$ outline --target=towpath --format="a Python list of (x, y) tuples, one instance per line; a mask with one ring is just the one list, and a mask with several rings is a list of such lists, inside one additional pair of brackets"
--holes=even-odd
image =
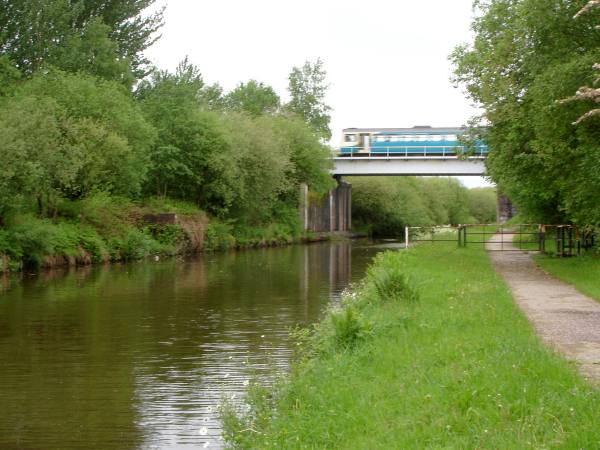
[[(489, 251), (490, 258), (495, 269), (506, 281), (516, 301), (545, 343), (557, 349), (567, 357), (577, 363), (583, 375), (591, 381), (600, 382), (600, 303), (582, 294), (570, 285), (556, 279), (539, 268), (533, 261), (528, 253), (519, 251), (504, 252), (500, 251)], [(500, 244), (492, 243), (501, 238), (495, 235), (485, 247), (489, 250), (498, 249)], [(505, 241), (504, 248), (509, 248)]]

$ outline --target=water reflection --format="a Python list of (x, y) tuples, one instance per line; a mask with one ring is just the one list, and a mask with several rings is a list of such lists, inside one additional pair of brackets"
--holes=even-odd
[(39, 449), (155, 449), (178, 449), (197, 448), (206, 442), (218, 449), (220, 428), (216, 408), (223, 397), (240, 399), (250, 378), (257, 375), (265, 382), (287, 367), (292, 350), (287, 333), (292, 326), (312, 324), (351, 281), (362, 277), (366, 264), (379, 249), (366, 245), (344, 242), (201, 256), (191, 259), (48, 272), (17, 282), (4, 280), (5, 291), (0, 291), (0, 405), (0, 448)]

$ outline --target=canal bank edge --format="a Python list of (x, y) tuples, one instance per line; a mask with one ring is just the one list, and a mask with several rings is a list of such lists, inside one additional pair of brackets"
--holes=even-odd
[(361, 285), (346, 298), (344, 309), (332, 312), (311, 332), (303, 332), (300, 342), (306, 349), (292, 368), (289, 377), (274, 389), (254, 388), (248, 396), (252, 412), (246, 415), (230, 407), (224, 407), (225, 437), (232, 448), (421, 448), (429, 446), (472, 448), (594, 448), (600, 441), (600, 430), (595, 424), (596, 412), (600, 406), (600, 393), (580, 377), (574, 366), (544, 346), (518, 308), (501, 278), (495, 274), (484, 249), (458, 249), (453, 245), (440, 244), (435, 246), (423, 245), (407, 251), (385, 253), (377, 258)]
[(106, 205), (108, 209), (97, 213), (57, 219), (40, 219), (27, 216), (17, 219), (13, 225), (5, 230), (0, 230), (0, 274), (25, 270), (48, 269), (167, 257), (205, 252), (280, 246), (340, 239), (353, 239), (367, 236), (363, 233), (345, 232), (302, 232), (294, 224), (276, 223), (261, 227), (246, 227), (210, 218), (204, 212), (184, 210), (178, 213), (161, 213), (150, 207), (141, 207)]

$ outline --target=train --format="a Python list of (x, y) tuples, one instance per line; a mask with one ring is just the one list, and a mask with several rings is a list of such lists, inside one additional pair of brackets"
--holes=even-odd
[(476, 140), (468, 147), (460, 139), (468, 130), (464, 127), (447, 127), (415, 126), (411, 128), (344, 128), (339, 152), (340, 156), (374, 156), (421, 157), (425, 156), (440, 157), (454, 157), (468, 152), (469, 156), (476, 156), (485, 157), (488, 152), (488, 148), (484, 141)]

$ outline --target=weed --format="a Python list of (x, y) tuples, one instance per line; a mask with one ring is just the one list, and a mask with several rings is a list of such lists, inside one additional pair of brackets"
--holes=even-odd
[(352, 349), (357, 343), (363, 339), (368, 332), (368, 327), (353, 309), (350, 305), (341, 311), (330, 315), (333, 331), (333, 342), (337, 348), (346, 349)]

